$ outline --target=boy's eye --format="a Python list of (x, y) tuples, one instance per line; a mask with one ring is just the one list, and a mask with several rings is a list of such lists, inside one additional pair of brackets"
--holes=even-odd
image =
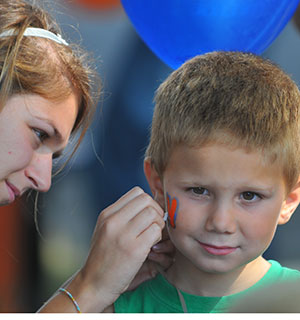
[(48, 138), (50, 136), (44, 131), (39, 129), (33, 128), (33, 130), (38, 139), (42, 142)]
[(243, 200), (250, 201), (261, 199), (261, 196), (254, 192), (248, 191), (244, 192), (243, 191), (242, 196)]
[(208, 190), (202, 187), (194, 187), (189, 189), (191, 190), (193, 194), (198, 195), (206, 195), (208, 192)]

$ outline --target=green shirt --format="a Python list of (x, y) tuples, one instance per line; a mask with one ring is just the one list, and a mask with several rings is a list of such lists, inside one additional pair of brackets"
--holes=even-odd
[[(119, 297), (114, 306), (116, 313), (182, 313), (183, 311), (176, 288), (172, 285), (159, 273), (155, 278), (142, 284), (133, 291), (126, 292)], [(276, 261), (270, 259), (271, 266), (263, 278), (250, 288), (238, 293), (221, 297), (208, 297), (192, 295), (181, 291), (185, 301), (189, 313), (222, 313), (229, 312), (231, 307), (246, 295), (251, 294), (255, 291), (275, 283), (277, 284), (283, 282), (300, 280), (300, 271), (283, 267)]]

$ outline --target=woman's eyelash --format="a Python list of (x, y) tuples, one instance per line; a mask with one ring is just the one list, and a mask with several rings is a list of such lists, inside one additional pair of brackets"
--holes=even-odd
[(38, 139), (42, 142), (48, 138), (49, 136), (46, 132), (40, 129), (34, 128), (33, 129), (33, 130)]
[(62, 152), (56, 152), (58, 153), (54, 153), (52, 157), (53, 160), (58, 160), (61, 156), (62, 158)]

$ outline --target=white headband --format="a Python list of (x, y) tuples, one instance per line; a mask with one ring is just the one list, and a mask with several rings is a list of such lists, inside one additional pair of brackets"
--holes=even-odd
[[(45, 38), (52, 40), (60, 44), (62, 44), (68, 46), (68, 44), (59, 34), (57, 35), (47, 30), (39, 28), (34, 28), (30, 27), (26, 29), (25, 28), (24, 36), (29, 36)], [(14, 36), (16, 35), (15, 30), (11, 29), (8, 30), (1, 33), (0, 34), (0, 38), (5, 37)]]

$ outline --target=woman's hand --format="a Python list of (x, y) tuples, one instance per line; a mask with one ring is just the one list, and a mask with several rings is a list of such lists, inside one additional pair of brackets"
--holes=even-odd
[[(95, 301), (99, 301), (97, 304), (97, 311), (113, 303), (119, 296), (122, 293), (128, 289), (130, 284), (136, 285), (145, 280), (145, 277), (139, 277), (133, 281), (136, 275), (144, 263), (152, 247), (162, 239), (162, 231), (164, 227), (163, 212), (162, 208), (147, 194), (141, 189), (136, 187), (126, 194), (115, 203), (106, 209), (100, 214), (97, 222), (92, 240), (91, 249), (86, 263), (80, 272), (81, 280), (85, 288), (93, 292)], [(156, 255), (156, 259), (163, 261), (160, 254), (160, 259)], [(153, 256), (151, 260), (156, 260)], [(147, 264), (142, 267), (147, 268)], [(144, 274), (142, 270), (140, 274)]]
[[(82, 312), (101, 312), (108, 309), (123, 292), (136, 286), (145, 280), (153, 268), (155, 261), (164, 266), (169, 266), (168, 258), (159, 252), (159, 248), (164, 252), (171, 251), (169, 242), (161, 243), (155, 250), (155, 246), (162, 238), (162, 231), (165, 225), (163, 218), (163, 211), (159, 204), (155, 201), (139, 187), (135, 187), (113, 204), (101, 212), (98, 218), (92, 239), (89, 255), (82, 269), (69, 280), (65, 287), (73, 296), (79, 305)], [(71, 300), (64, 293), (56, 293), (39, 311), (44, 312), (77, 312)], [(144, 263), (148, 256), (153, 261)]]

